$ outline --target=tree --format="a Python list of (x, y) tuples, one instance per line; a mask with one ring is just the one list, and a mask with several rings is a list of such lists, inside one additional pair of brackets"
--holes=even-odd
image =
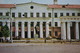
[(2, 37), (2, 32), (0, 30), (0, 37)]
[(9, 37), (10, 33), (10, 31), (7, 25), (3, 26), (2, 25), (2, 30), (1, 30), (3, 38), (4, 36), (6, 40), (7, 37)]

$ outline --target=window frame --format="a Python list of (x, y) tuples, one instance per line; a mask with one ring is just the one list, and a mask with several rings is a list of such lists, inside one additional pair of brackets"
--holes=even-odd
[(36, 14), (36, 17), (40, 17), (40, 13), (38, 11)]
[(24, 18), (25, 16), (27, 19), (28, 16), (26, 11), (24, 14)]
[(9, 16), (9, 12), (6, 12), (6, 16)]
[(75, 16), (75, 13), (72, 13), (72, 16)]
[(18, 16), (19, 17), (21, 17), (21, 13), (19, 11)]
[(0, 16), (3, 16), (3, 14), (4, 13), (0, 12)]
[(30, 15), (30, 17), (33, 17), (33, 12), (31, 12)]
[(55, 22), (55, 27), (58, 27), (58, 22)]
[(63, 13), (60, 13), (60, 16), (64, 16)]
[(57, 18), (58, 16), (58, 14), (56, 13), (54, 13), (54, 17)]
[(66, 16), (70, 16), (70, 13), (66, 13)]
[(51, 18), (51, 13), (49, 11), (48, 16), (49, 17)]
[(78, 13), (77, 16), (80, 16), (80, 13)]
[(15, 17), (15, 12), (12, 12), (12, 17)]
[(42, 17), (46, 17), (45, 13), (42, 13)]

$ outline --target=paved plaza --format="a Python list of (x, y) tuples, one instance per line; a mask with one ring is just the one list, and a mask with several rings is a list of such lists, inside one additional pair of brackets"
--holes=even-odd
[(0, 43), (0, 53), (80, 53), (80, 42), (79, 44), (77, 43), (73, 43), (69, 44), (68, 42), (68, 44), (64, 44), (63, 42), (63, 44), (59, 43), (11, 43), (13, 44), (9, 43)]

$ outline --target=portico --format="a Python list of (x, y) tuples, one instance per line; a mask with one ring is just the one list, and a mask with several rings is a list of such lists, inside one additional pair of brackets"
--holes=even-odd
[[(77, 19), (80, 19), (79, 17), (75, 18), (76, 17), (71, 18), (67, 19), (69, 18), (61, 18), (61, 22), (62, 20), (61, 25), (61, 39), (65, 40), (69, 40), (74, 39), (79, 40), (80, 38), (79, 39), (80, 33), (79, 35), (80, 27), (80, 21)], [(74, 21), (74, 19), (75, 19), (75, 20)]]
[[(27, 38), (31, 38), (35, 37), (36, 32), (35, 29), (36, 25), (38, 24), (40, 26), (37, 26), (37, 30), (39, 37), (39, 38), (43, 38), (44, 37), (43, 32), (43, 24), (45, 21), (46, 26), (45, 27), (45, 33), (47, 34), (45, 34), (47, 38), (50, 34), (49, 33), (50, 29), (49, 31), (49, 23), (51, 22), (51, 18), (45, 18), (45, 19), (46, 20), (42, 20), (40, 19), (44, 19), (44, 18), (41, 18), (37, 20), (35, 18), (34, 22), (32, 17), (32, 19), (28, 19), (27, 21), (27, 18), (23, 20), (19, 19), (21, 18), (17, 19), (19, 18), (15, 19), (15, 37), (18, 36), (19, 36), (19, 25), (18, 27), (19, 22), (21, 22), (21, 27), (20, 25), (21, 31), (20, 29), (21, 33), (21, 38), (25, 38), (25, 37), (27, 34)], [(27, 33), (26, 35), (25, 32), (27, 29)], [(25, 28), (25, 24), (27, 25)], [(33, 26), (31, 26), (32, 23)], [(33, 35), (32, 33), (33, 31)], [(17, 21), (16, 22), (16, 20), (17, 20)], [(21, 20), (22, 21), (20, 21), (20, 20)], [(26, 24), (26, 23), (27, 23), (28, 24)], [(31, 36), (31, 34), (32, 34), (32, 35)]]

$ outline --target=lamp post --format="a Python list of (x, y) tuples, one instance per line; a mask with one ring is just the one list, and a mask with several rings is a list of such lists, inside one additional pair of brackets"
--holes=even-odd
[(13, 43), (12, 34), (12, 21), (11, 10), (13, 8), (10, 8), (10, 42)]

